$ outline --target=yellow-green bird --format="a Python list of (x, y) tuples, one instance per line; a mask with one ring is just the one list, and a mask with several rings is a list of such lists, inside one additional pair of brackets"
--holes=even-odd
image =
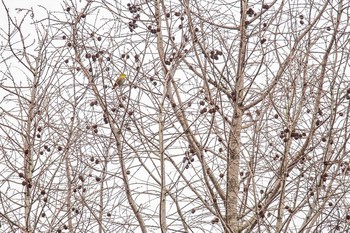
[(126, 74), (122, 73), (123, 74), (120, 74), (115, 83), (113, 87), (113, 88), (117, 88), (115, 87), (120, 86), (124, 84), (126, 79), (127, 79), (127, 78)]

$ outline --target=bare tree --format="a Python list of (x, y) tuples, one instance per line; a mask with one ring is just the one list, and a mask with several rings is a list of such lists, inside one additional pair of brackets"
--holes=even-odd
[[(19, 10), (21, 18), (14, 17), (4, 2), (3, 7), (7, 13), (7, 27), (1, 30), (2, 45), (1, 114), (1, 200), (0, 217), (4, 231), (9, 232), (225, 232), (296, 232), (347, 231), (350, 219), (349, 193), (349, 103), (350, 97), (349, 58), (349, 3), (341, 0), (301, 3), (293, 0), (280, 2), (242, 1), (139, 1), (127, 3), (100, 0), (82, 2), (62, 1), (62, 9), (47, 11), (47, 15), (38, 21), (33, 10)], [(121, 72), (128, 76), (123, 85), (114, 85)], [(33, 34), (26, 31), (31, 26)]]

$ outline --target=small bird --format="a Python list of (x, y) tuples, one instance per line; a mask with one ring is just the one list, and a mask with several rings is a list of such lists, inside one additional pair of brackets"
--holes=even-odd
[(127, 78), (126, 74), (122, 73), (123, 74), (120, 74), (115, 83), (113, 87), (113, 89), (117, 87), (118, 86), (119, 86), (123, 85), (125, 81)]

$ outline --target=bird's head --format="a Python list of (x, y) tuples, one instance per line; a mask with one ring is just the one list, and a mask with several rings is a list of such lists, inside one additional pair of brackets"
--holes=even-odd
[(122, 79), (126, 79), (126, 74), (122, 73), (123, 74), (120, 74), (119, 78)]

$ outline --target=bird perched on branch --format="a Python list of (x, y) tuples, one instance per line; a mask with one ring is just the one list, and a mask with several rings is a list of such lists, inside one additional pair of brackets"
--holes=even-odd
[(113, 87), (113, 89), (117, 87), (118, 86), (122, 86), (125, 82), (127, 78), (126, 74), (122, 73), (123, 74), (120, 74), (115, 83)]

